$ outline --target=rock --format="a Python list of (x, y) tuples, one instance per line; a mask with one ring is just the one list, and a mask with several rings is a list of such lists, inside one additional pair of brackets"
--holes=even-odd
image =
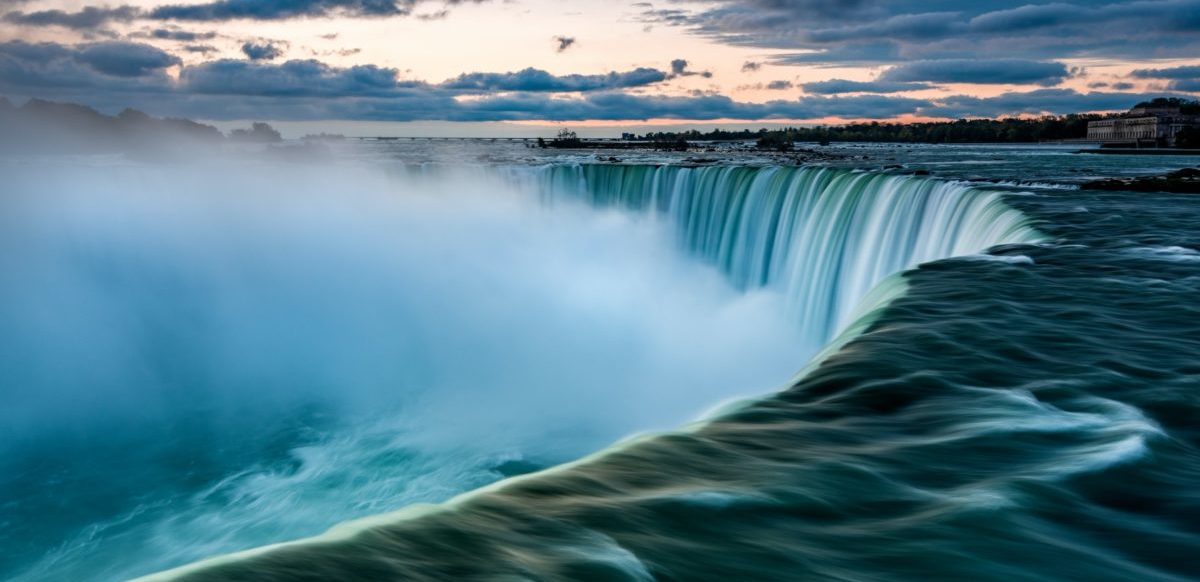
[(1194, 194), (1200, 194), (1200, 169), (1192, 168), (1185, 168), (1163, 176), (1121, 179), (1117, 178), (1103, 179), (1085, 183), (1080, 188), (1086, 190), (1148, 192), (1160, 192)]

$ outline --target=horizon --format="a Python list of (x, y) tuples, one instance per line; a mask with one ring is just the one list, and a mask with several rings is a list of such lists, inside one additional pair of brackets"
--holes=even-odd
[[(415, 140), (472, 139), (530, 140), (552, 137), (561, 130), (568, 130), (584, 139), (618, 139), (628, 134), (707, 132), (723, 131), (736, 132), (768, 132), (792, 128), (843, 127), (874, 124), (893, 125), (946, 124), (967, 121), (1033, 121), (1046, 118), (1061, 118), (1073, 115), (1121, 115), (1125, 109), (1109, 112), (1076, 112), (1064, 114), (1022, 115), (995, 117), (962, 117), (955, 119), (908, 119), (843, 121), (833, 123), (801, 122), (791, 123), (774, 120), (750, 121), (728, 120), (696, 121), (661, 120), (657, 122), (627, 123), (582, 123), (573, 125), (567, 122), (461, 122), (439, 121), (407, 122), (368, 122), (349, 120), (274, 121), (268, 124), (286, 140), (325, 135), (350, 139), (411, 139)], [(103, 111), (80, 103), (46, 100), (34, 96), (15, 103), (6, 96), (0, 94), (0, 100), (6, 101), (19, 109), (35, 99), (61, 105), (86, 107), (99, 114), (115, 118), (126, 110), (146, 114), (140, 110), (130, 107), (118, 107)], [(226, 136), (262, 119), (227, 120), (176, 118), (208, 125)], [(172, 116), (165, 116), (158, 119), (168, 119)], [(1130, 106), (1140, 106), (1141, 102)]]
[(543, 0), (504, 1), (358, 0), (201, 0), (184, 4), (151, 0), (104, 5), (72, 0), (0, 0), (0, 95), (82, 103), (108, 114), (129, 106), (159, 117), (183, 117), (218, 125), (255, 120), (270, 122), (288, 135), (319, 132), (389, 136), (538, 136), (567, 126), (588, 137), (610, 136), (643, 128), (777, 127), (881, 121), (900, 122), (1120, 111), (1143, 99), (1160, 96), (1194, 98), (1200, 94), (1199, 0), (1107, 0), (1085, 4), (1037, 1), (788, 0), (732, 0), (610, 3), (582, 0), (566, 6)]

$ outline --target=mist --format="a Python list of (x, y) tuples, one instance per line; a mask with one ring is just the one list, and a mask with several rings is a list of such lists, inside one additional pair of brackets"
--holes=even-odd
[[(0, 212), (0, 330), (3, 389), (1, 464), (30, 470), (32, 456), (59, 458), (65, 471), (84, 471), (108, 497), (109, 511), (90, 516), (124, 533), (84, 553), (70, 542), (66, 553), (92, 569), (108, 560), (115, 578), (205, 555), (319, 532), (339, 521), (420, 501), (438, 501), (498, 478), (497, 464), (516, 460), (543, 467), (584, 455), (636, 432), (676, 427), (724, 400), (777, 389), (815, 350), (782, 314), (782, 297), (768, 290), (740, 293), (714, 269), (678, 251), (669, 226), (643, 215), (559, 202), (550, 207), (479, 172), (416, 172), (347, 163), (297, 164), (220, 161), (155, 166), (113, 162), (69, 163), (59, 160), (12, 166)], [(175, 507), (144, 512), (130, 525), (134, 491), (172, 491)], [(101, 468), (78, 469), (100, 440), (114, 444)]]
[(208, 407), (318, 400), (351, 409), (377, 410), (381, 404), (445, 408), (467, 431), (492, 422), (515, 427), (567, 418), (566, 425), (614, 425), (618, 431), (674, 425), (724, 396), (773, 386), (804, 362), (798, 334), (776, 318), (779, 298), (765, 291), (748, 295), (734, 291), (717, 272), (685, 257), (673, 245), (667, 227), (640, 216), (573, 205), (543, 208), (529, 195), (466, 177), (424, 178), (351, 166), (241, 165), (216, 163), (168, 167), (116, 166), (75, 169), (41, 167), (13, 181), (17, 188), (5, 199), (3, 256), (8, 277), (0, 304), (10, 345), (19, 347), (5, 362), (6, 373), (24, 379), (4, 413), (7, 426), (50, 431), (56, 423), (123, 421), (177, 412), (176, 405), (202, 391)]

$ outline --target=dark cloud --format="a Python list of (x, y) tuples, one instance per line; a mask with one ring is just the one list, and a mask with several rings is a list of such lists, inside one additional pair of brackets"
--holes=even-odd
[(697, 72), (689, 69), (690, 63), (684, 59), (675, 59), (670, 62), (671, 69), (670, 78), (679, 77), (700, 76), (706, 78), (710, 78), (714, 75), (708, 71)]
[(890, 68), (879, 77), (880, 81), (908, 83), (917, 82), (989, 84), (1035, 84), (1047, 86), (1057, 85), (1070, 75), (1067, 67), (1061, 63), (1011, 59), (945, 59), (939, 60), (913, 61)]
[(468, 73), (440, 84), (442, 88), (460, 91), (477, 92), (508, 91), (539, 92), (584, 92), (639, 87), (662, 82), (668, 78), (668, 74), (660, 70), (648, 68), (639, 68), (624, 72), (614, 72), (598, 75), (582, 75), (576, 74), (557, 76), (540, 69), (528, 68), (517, 72), (501, 73)]
[[(431, 0), (217, 0), (209, 3), (164, 5), (151, 10), (149, 17), (157, 19), (191, 21), (222, 21), (242, 19), (257, 20), (276, 20), (303, 17), (316, 17), (336, 15), (358, 17), (387, 17), (411, 15), (419, 5), (427, 3)], [(467, 3), (481, 3), (489, 0), (445, 0), (444, 5), (455, 5)]]
[[(67, 55), (76, 62), (83, 64), (95, 71), (113, 77), (142, 77), (161, 72), (168, 67), (182, 63), (179, 58), (155, 47), (145, 44), (113, 41), (87, 44), (73, 49)], [(52, 64), (56, 59), (49, 59), (41, 64)]]
[(273, 43), (267, 42), (260, 43), (252, 42), (245, 42), (241, 47), (241, 51), (251, 60), (255, 61), (264, 60), (273, 60), (283, 55), (283, 49)]
[(914, 112), (930, 103), (920, 100), (880, 97), (852, 97), (838, 98), (816, 97), (794, 100), (782, 100), (763, 103), (740, 103), (720, 94), (688, 97), (633, 95), (625, 93), (608, 92), (588, 95), (574, 100), (548, 99), (532, 95), (514, 95), (464, 103), (452, 119), (462, 121), (507, 120), (539, 120), (572, 121), (594, 119), (611, 121), (661, 119), (694, 120), (733, 119), (756, 120), (781, 119), (816, 119), (841, 116), (861, 116), (881, 118)]
[(217, 34), (211, 31), (203, 32), (188, 31), (175, 28), (158, 28), (148, 32), (144, 36), (160, 40), (171, 40), (185, 42), (193, 42), (203, 40), (209, 40), (216, 38)]
[(561, 36), (557, 36), (553, 39), (556, 44), (556, 51), (560, 53), (565, 51), (575, 45), (577, 41), (575, 37)]
[[(401, 79), (397, 69), (374, 66), (335, 67), (315, 60), (294, 60), (276, 64), (244, 60), (220, 60), (194, 65), (181, 65), (178, 58), (153, 47), (132, 43), (90, 43), (76, 46), (17, 42), (0, 43), (0, 92), (75, 101), (115, 110), (130, 105), (156, 114), (211, 119), (372, 120), (405, 121), (428, 120), (467, 121), (540, 120), (550, 121), (675, 119), (680, 120), (738, 119), (753, 120), (888, 119), (904, 115), (939, 117), (991, 117), (1015, 114), (1063, 113), (1084, 110), (1123, 110), (1151, 96), (1124, 92), (1084, 93), (1061, 89), (1014, 92), (986, 98), (959, 95), (922, 99), (855, 91), (856, 95), (809, 95), (760, 103), (737, 102), (727, 96), (704, 93), (682, 96), (631, 94), (620, 89), (660, 81), (671, 73), (647, 68), (601, 75), (553, 75), (537, 70), (495, 74), (466, 74), (439, 85)], [(165, 68), (180, 66), (178, 80), (167, 76)], [(688, 73), (686, 64), (675, 68)]]
[[(240, 60), (220, 60), (181, 68), (178, 83), (156, 76), (147, 69), (162, 62), (144, 59), (123, 69), (104, 66), (111, 74), (142, 70), (158, 81), (133, 84), (133, 79), (97, 72), (80, 74), (85, 65), (75, 59), (81, 49), (53, 44), (8, 43), (0, 46), (0, 86), (19, 88), (18, 94), (42, 92), (55, 97), (115, 108), (133, 106), (159, 114), (184, 115), (208, 119), (313, 119), (493, 121), (500, 120), (642, 120), (654, 118), (687, 119), (802, 119), (841, 116), (881, 118), (912, 112), (932, 104), (926, 101), (872, 96), (839, 98), (816, 97), (760, 103), (740, 103), (719, 94), (684, 97), (636, 95), (600, 88), (604, 85), (626, 85), (664, 79), (666, 72), (643, 69), (609, 75), (568, 75), (553, 77), (553, 82), (567, 89), (598, 88), (568, 99), (545, 91), (516, 90), (464, 100), (456, 99), (464, 90), (453, 86), (465, 79), (471, 89), (528, 89), (523, 75), (465, 75), (442, 86), (400, 80), (398, 70), (371, 66), (337, 68), (312, 60), (273, 64)], [(34, 79), (6, 67), (11, 60), (43, 65)], [(64, 75), (71, 85), (54, 85), (56, 72)]]
[(793, 82), (786, 80), (776, 80), (768, 83), (765, 87), (768, 90), (786, 90), (794, 88)]
[(142, 12), (139, 8), (125, 5), (111, 8), (107, 7), (86, 7), (77, 12), (66, 12), (62, 10), (48, 10), (32, 12), (9, 12), (3, 16), (3, 21), (24, 26), (57, 26), (80, 30), (89, 30), (96, 29), (111, 22), (129, 22), (141, 16)]
[(1189, 92), (1200, 92), (1200, 66), (1180, 66), (1171, 68), (1151, 69), (1141, 69), (1133, 71), (1132, 77), (1142, 79), (1168, 80), (1167, 88), (1174, 91)]
[(641, 17), (649, 23), (686, 27), (690, 31), (728, 44), (798, 50), (780, 61), (824, 64), (847, 63), (882, 63), (953, 58), (1017, 58), (1040, 60), (1074, 57), (1136, 57), (1195, 56), (1200, 47), (1200, 0), (979, 0), (968, 2), (957, 0), (714, 0), (696, 9), (645, 10)]
[(756, 72), (760, 70), (762, 66), (762, 63), (753, 61), (747, 61), (742, 64), (741, 71), (744, 72)]
[(95, 70), (108, 75), (122, 77), (140, 77), (181, 63), (179, 58), (152, 46), (138, 43), (120, 42), (103, 42), (85, 45), (73, 56), (76, 60), (86, 64)]
[(124, 42), (93, 43), (76, 46), (66, 46), (53, 43), (27, 43), (22, 41), (0, 42), (0, 92), (48, 96), (65, 95), (102, 98), (131, 94), (142, 96), (164, 92), (169, 88), (170, 80), (163, 69), (181, 62), (178, 58), (148, 45)]
[(1146, 79), (1193, 79), (1200, 78), (1200, 66), (1180, 66), (1176, 67), (1157, 69), (1139, 69), (1132, 72), (1133, 78)]
[(292, 96), (336, 98), (362, 96), (389, 96), (406, 89), (428, 87), (424, 84), (399, 81), (397, 69), (365, 65), (343, 68), (332, 67), (315, 60), (293, 60), (277, 65), (236, 60), (223, 59), (183, 68), (180, 75), (180, 91), (201, 94), (285, 97)]
[(1025, 114), (1062, 114), (1095, 111), (1125, 111), (1138, 102), (1160, 95), (1151, 95), (1117, 92), (1103, 92), (1082, 93), (1066, 89), (1041, 89), (1027, 92), (1012, 92), (993, 97), (978, 97), (959, 95), (939, 99), (937, 106), (921, 111), (927, 115), (938, 117), (995, 117)]
[(922, 82), (855, 81), (840, 79), (833, 79), (824, 81), (806, 83), (801, 86), (806, 92), (812, 94), (831, 95), (851, 93), (866, 93), (887, 94), (930, 89), (933, 85)]
[[(305, 17), (344, 16), (357, 17), (388, 17), (413, 15), (415, 9), (424, 4), (434, 3), (434, 0), (216, 0), (211, 2), (195, 4), (169, 4), (156, 7), (148, 11), (129, 5), (106, 7), (88, 6), (77, 12), (68, 12), (58, 9), (33, 12), (12, 11), (3, 16), (5, 21), (26, 26), (59, 26), (82, 30), (93, 30), (111, 22), (128, 22), (139, 19), (217, 22), (241, 19), (256, 20), (277, 20)], [(444, 17), (449, 6), (471, 3), (478, 4), (491, 0), (441, 0), (442, 9), (432, 14), (416, 15), (423, 18)]]

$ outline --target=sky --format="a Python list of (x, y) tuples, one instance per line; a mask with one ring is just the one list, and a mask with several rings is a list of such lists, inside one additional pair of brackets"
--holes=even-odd
[(0, 0), (0, 94), (17, 103), (31, 97), (83, 103), (112, 114), (130, 106), (158, 116), (183, 116), (227, 125), (246, 120), (267, 120), (298, 131), (330, 130), (353, 135), (533, 135), (564, 125), (595, 133), (658, 127), (766, 126), (882, 120), (903, 121), (1124, 110), (1150, 96), (1200, 96), (1200, 0), (703, 0), (193, 0)]

